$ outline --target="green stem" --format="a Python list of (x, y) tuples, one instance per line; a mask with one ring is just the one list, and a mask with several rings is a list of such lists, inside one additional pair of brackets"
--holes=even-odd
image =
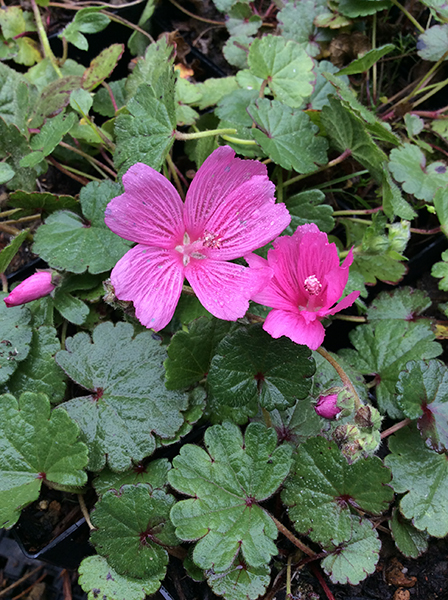
[(421, 98), (420, 98), (415, 102), (413, 104), (413, 108), (421, 104), (427, 100), (439, 91), (448, 84), (448, 79), (445, 79), (434, 87), (433, 89)]
[(278, 165), (276, 169), (277, 179), (276, 191), (277, 201), (278, 203), (282, 203), (284, 202), (283, 191), (283, 168)]
[[(375, 62), (372, 68), (372, 91), (373, 101), (376, 102), (377, 94), (377, 63)], [(376, 48), (376, 43), (377, 21), (377, 16), (376, 12), (373, 16), (372, 25), (372, 50)]]
[(353, 396), (355, 406), (355, 410), (357, 410), (363, 405), (350, 379), (341, 366), (322, 346), (317, 349), (317, 352), (331, 364), (338, 374), (344, 386), (349, 389)]
[(183, 201), (185, 197), (180, 180), (177, 173), (174, 163), (169, 153), (168, 152), (165, 159), (168, 165), (170, 171), (173, 177), (177, 190), (179, 194)]
[(21, 210), (20, 208), (15, 208), (7, 211), (1, 212), (0, 213), (0, 218), (10, 216)]
[(373, 214), (382, 210), (384, 210), (382, 206), (373, 209), (357, 210), (345, 210), (335, 211), (333, 212), (333, 216), (338, 217), (336, 216), (357, 215), (364, 215)]
[[(36, 214), (24, 217), (14, 220), (9, 220), (2, 222), (2, 225), (13, 225), (18, 223), (22, 223), (36, 220), (41, 218), (41, 215), (42, 214), (38, 213)], [(0, 215), (3, 216), (5, 215)]]
[(392, 3), (400, 9), (413, 24), (421, 33), (425, 33), (425, 29), (418, 22), (398, 1), (399, 0), (391, 0)]
[(1, 272), (0, 277), (2, 284), (2, 289), (3, 293), (8, 293), (8, 281), (6, 276), (3, 272), (2, 274)]
[(328, 182), (324, 182), (324, 183), (313, 186), (316, 189), (323, 189), (339, 183), (342, 183), (348, 180), (353, 179), (356, 177), (360, 177), (368, 173), (368, 170), (362, 170), (357, 172), (337, 178)]
[(233, 143), (241, 145), (258, 145), (256, 144), (258, 143), (253, 140), (249, 140), (238, 138), (233, 137), (228, 135), (222, 135), (223, 140)]
[(77, 154), (81, 156), (87, 160), (104, 178), (107, 178), (105, 171), (112, 177), (115, 179), (117, 178), (117, 173), (110, 168), (99, 161), (90, 155), (79, 149), (71, 145), (61, 141), (59, 144), (60, 146)]
[(37, 5), (35, 0), (31, 0), (31, 4), (33, 11), (37, 29), (45, 57), (49, 59), (58, 77), (62, 78), (63, 76), (56, 59), (51, 49), (49, 42), (42, 20), (39, 9)]
[(290, 179), (283, 183), (283, 187), (287, 187), (303, 179), (316, 174), (324, 171), (342, 162), (351, 155), (351, 149), (346, 149), (340, 156), (321, 167), (310, 173), (302, 174)]
[(237, 133), (237, 130), (233, 128), (225, 128), (223, 129), (219, 129), (202, 131), (191, 133), (183, 133), (175, 130), (175, 139), (182, 141), (197, 139), (219, 135), (231, 134), (230, 135)]
[(355, 322), (364, 323), (367, 321), (366, 317), (362, 316), (346, 315), (341, 314), (338, 314), (334, 315), (335, 319), (342, 320), (340, 321)]

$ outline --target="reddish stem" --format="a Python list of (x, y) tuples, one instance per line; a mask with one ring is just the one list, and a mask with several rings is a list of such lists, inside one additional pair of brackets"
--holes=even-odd
[(411, 419), (407, 418), (406, 419), (397, 423), (391, 427), (387, 429), (381, 433), (381, 439), (385, 438), (411, 423)]
[(335, 600), (335, 599), (332, 593), (328, 587), (318, 567), (313, 563), (309, 565), (311, 570), (318, 580), (326, 595), (328, 600)]

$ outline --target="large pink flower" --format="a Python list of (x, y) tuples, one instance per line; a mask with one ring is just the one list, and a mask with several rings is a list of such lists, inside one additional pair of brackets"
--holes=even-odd
[(314, 223), (298, 227), (291, 237), (283, 236), (274, 241), (274, 248), (268, 251), (268, 261), (256, 255), (251, 255), (247, 259), (251, 267), (273, 268), (274, 274), (267, 287), (252, 297), (256, 302), (273, 308), (266, 319), (263, 327), (274, 339), (284, 335), (299, 344), (303, 344), (315, 351), (322, 343), (326, 334), (320, 320), (352, 305), (359, 295), (358, 291), (352, 292), (335, 306), (342, 294), (348, 280), (349, 268), (354, 258), (351, 250), (341, 267), (335, 243), (329, 243), (326, 234), (320, 231)]
[(143, 163), (134, 164), (123, 176), (125, 193), (111, 200), (106, 209), (105, 222), (110, 229), (121, 237), (138, 243), (117, 264), (112, 271), (111, 278), (117, 298), (134, 302), (137, 317), (142, 324), (157, 331), (161, 329), (171, 320), (180, 295), (185, 277), (205, 308), (216, 317), (227, 320), (235, 320), (243, 316), (247, 310), (249, 299), (265, 286), (272, 274), (271, 270), (245, 267), (228, 261), (241, 257), (266, 244), (284, 230), (290, 222), (290, 215), (283, 204), (275, 204), (274, 185), (268, 180), (266, 167), (258, 161), (236, 159), (234, 151), (225, 145), (214, 151), (199, 169), (189, 189), (184, 203), (171, 183), (162, 175)]

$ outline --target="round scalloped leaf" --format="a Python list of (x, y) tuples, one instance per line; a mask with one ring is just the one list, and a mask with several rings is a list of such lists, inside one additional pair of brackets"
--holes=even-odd
[(326, 6), (326, 2), (321, 0), (303, 0), (299, 3), (287, 3), (278, 13), (277, 17), (279, 24), (282, 37), (288, 39), (292, 40), (302, 45), (309, 56), (317, 56), (320, 52), (320, 48), (317, 42), (319, 38), (319, 33), (314, 23), (314, 19)]
[(291, 474), (286, 483), (281, 499), (289, 507), (289, 516), (298, 532), (309, 535), (316, 542), (337, 544), (349, 540), (352, 534), (352, 506), (374, 514), (380, 514), (387, 509), (393, 498), (393, 491), (388, 485), (392, 476), (377, 457), (362, 458), (353, 464), (349, 464), (334, 442), (329, 441), (321, 437), (317, 437), (308, 440), (299, 446)]
[(50, 413), (50, 403), (46, 395), (27, 392), (20, 396), (19, 402), (10, 394), (0, 395), (0, 412), (2, 416), (0, 423), (0, 527), (11, 527), (17, 520), (23, 507), (37, 498), (43, 480), (64, 486), (83, 486), (88, 479), (84, 470), (88, 460), (87, 446), (77, 440), (79, 429), (67, 414), (59, 411)]
[(160, 588), (160, 581), (158, 577), (152, 577), (144, 579), (136, 579), (119, 575), (107, 562), (105, 558), (98, 556), (89, 556), (82, 561), (79, 567), (79, 584), (88, 595), (88, 600), (124, 600), (144, 600), (146, 596), (154, 594)]
[(27, 308), (23, 306), (12, 307), (8, 308), (3, 301), (7, 294), (0, 292), (0, 383), (5, 383), (18, 367), (19, 363), (26, 359), (29, 353), (32, 336), (32, 330), (30, 324), (31, 314)]
[(392, 485), (396, 493), (405, 494), (400, 501), (400, 512), (418, 529), (422, 531), (426, 530), (429, 535), (441, 538), (448, 534), (448, 461), (445, 454), (438, 454), (426, 446), (415, 427), (411, 425), (400, 430), (389, 439), (389, 449), (391, 453), (385, 459), (386, 465), (391, 468), (393, 476)]
[(256, 568), (247, 566), (243, 561), (237, 560), (225, 574), (211, 571), (206, 572), (208, 584), (216, 595), (222, 596), (227, 600), (254, 600), (265, 593), (266, 589), (270, 582), (270, 568), (266, 565)]
[(397, 383), (398, 397), (398, 403), (406, 416), (412, 419), (418, 419), (417, 426), (429, 447), (438, 452), (448, 451), (448, 369), (441, 361), (433, 360), (428, 362), (422, 361), (411, 361), (406, 365), (406, 369), (401, 372)]
[(390, 7), (392, 1), (388, 0), (340, 0), (337, 11), (348, 17), (353, 18), (370, 15)]
[(132, 470), (121, 473), (115, 473), (107, 468), (103, 469), (93, 482), (93, 486), (99, 497), (100, 497), (110, 490), (118, 492), (123, 485), (143, 483), (148, 485), (153, 489), (165, 489), (168, 483), (167, 476), (171, 466), (167, 459), (156, 459), (145, 465), (141, 463), (133, 466)]
[(253, 40), (250, 47), (248, 57), (248, 64), (251, 72), (255, 76), (268, 81), (269, 87), (277, 99), (291, 107), (300, 107), (304, 99), (311, 95), (316, 77), (313, 71), (313, 60), (300, 45), (292, 41), (287, 41), (281, 37), (269, 35)]
[(17, 395), (27, 391), (45, 393), (53, 404), (62, 401), (64, 397), (66, 386), (65, 376), (54, 360), (55, 355), (60, 349), (60, 343), (54, 327), (44, 325), (33, 329), (30, 351), (26, 361), (21, 362), (2, 390)]
[[(296, 447), (307, 439), (318, 435), (322, 429), (322, 420), (317, 414), (312, 403), (307, 399), (302, 400), (298, 400), (294, 406), (283, 411), (273, 410), (270, 414), (272, 425), (276, 431), (280, 442), (286, 442), (291, 444)], [(257, 419), (261, 420), (262, 416), (257, 414)]]
[(423, 60), (427, 61), (436, 62), (442, 58), (447, 50), (448, 42), (448, 24), (445, 23), (441, 25), (435, 25), (429, 28), (418, 37), (417, 48), (417, 53)]
[(73, 197), (65, 195), (56, 195), (48, 192), (38, 193), (29, 193), (19, 190), (11, 194), (8, 201), (8, 206), (19, 208), (21, 210), (14, 214), (14, 218), (18, 218), (36, 213), (47, 214), (60, 210), (66, 210), (75, 211), (79, 210), (79, 202)]
[(150, 331), (145, 331), (135, 336), (131, 324), (106, 322), (97, 326), (93, 332), (92, 341), (87, 333), (79, 333), (66, 341), (66, 351), (60, 351), (56, 356), (56, 361), (71, 379), (91, 393), (87, 396), (75, 398), (61, 405), (79, 425), (82, 433), (81, 438), (88, 445), (90, 453), (89, 469), (95, 471), (101, 470), (107, 461), (113, 471), (124, 471), (151, 454), (155, 448), (154, 434), (164, 438), (173, 438), (184, 423), (183, 411), (188, 408), (188, 395), (183, 393), (167, 391), (164, 384), (163, 362), (167, 354), (158, 339), (154, 339)]
[(262, 97), (254, 104), (248, 106), (247, 111), (258, 127), (251, 130), (252, 136), (266, 154), (276, 163), (287, 169), (293, 169), (299, 173), (309, 173), (315, 171), (319, 165), (327, 164), (327, 152), (328, 144), (325, 138), (317, 136), (318, 127), (312, 123), (310, 117), (303, 111), (295, 110), (276, 100), (270, 101)]
[(332, 582), (336, 583), (356, 585), (374, 571), (379, 558), (379, 554), (381, 547), (381, 542), (376, 531), (370, 522), (365, 519), (360, 519), (355, 516), (351, 516), (351, 534), (348, 540), (336, 548), (327, 548), (326, 551), (334, 551), (322, 561), (322, 566), (325, 572), (329, 575)]
[(178, 541), (169, 517), (170, 510), (175, 502), (174, 497), (161, 490), (153, 490), (145, 484), (124, 485), (118, 494), (112, 490), (105, 493), (95, 506), (91, 514), (92, 523), (97, 529), (91, 533), (91, 541), (99, 554), (105, 557), (110, 565), (121, 575), (140, 579), (155, 578), (160, 580), (164, 577), (169, 556), (164, 546), (176, 546)]
[(80, 194), (80, 202), (85, 219), (74, 213), (67, 211), (58, 211), (50, 215), (45, 222), (36, 232), (34, 239), (33, 251), (54, 268), (75, 273), (82, 273), (87, 270), (93, 274), (105, 272), (111, 269), (129, 248), (129, 243), (110, 231), (104, 221), (104, 212), (107, 205), (110, 200), (121, 193), (122, 189), (119, 184), (109, 181), (92, 182), (83, 187)]
[(408, 287), (403, 287), (391, 292), (381, 292), (373, 301), (367, 311), (367, 317), (370, 322), (386, 319), (400, 319), (406, 321), (413, 321), (418, 316), (431, 306), (431, 300), (425, 292)]
[(282, 409), (292, 406), (297, 398), (304, 398), (308, 395), (311, 385), (311, 377), (316, 369), (309, 348), (294, 343), (284, 336), (278, 339), (273, 338), (263, 330), (261, 323), (247, 328), (241, 328), (227, 335), (218, 346), (212, 360), (208, 376), (209, 391), (219, 405), (238, 407), (251, 417), (257, 412), (258, 403), (267, 410)]
[(392, 515), (389, 525), (392, 536), (399, 551), (407, 557), (416, 559), (428, 550), (428, 539), (429, 537), (427, 533), (417, 530), (409, 521), (405, 519), (397, 509), (394, 509)]
[(197, 446), (187, 445), (182, 448), (180, 454), (173, 461), (173, 468), (168, 475), (169, 483), (177, 490), (194, 498), (178, 502), (171, 511), (171, 519), (175, 526), (177, 535), (184, 540), (199, 540), (193, 552), (193, 560), (199, 567), (221, 573), (229, 569), (241, 548), (244, 560), (248, 566), (259, 567), (267, 564), (272, 556), (278, 553), (273, 541), (277, 536), (277, 530), (271, 518), (258, 504), (275, 493), (289, 472), (292, 448), (288, 445), (277, 446), (277, 436), (274, 430), (253, 422), (247, 427), (244, 438), (239, 428), (230, 422), (208, 428), (204, 438), (207, 451)]
[(332, 216), (333, 212), (333, 208), (329, 205), (325, 203), (325, 194), (319, 190), (307, 190), (289, 197), (285, 202), (286, 206), (291, 216), (291, 222), (284, 233), (291, 236), (296, 230), (298, 226), (313, 223), (317, 225), (321, 231), (329, 233), (334, 229), (335, 221)]

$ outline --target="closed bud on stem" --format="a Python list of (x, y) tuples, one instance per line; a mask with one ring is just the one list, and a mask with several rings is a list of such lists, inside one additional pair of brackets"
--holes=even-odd
[(335, 419), (341, 410), (338, 406), (338, 394), (342, 388), (331, 388), (319, 396), (318, 400), (314, 408), (317, 414), (322, 417), (326, 419)]
[(363, 405), (357, 410), (354, 418), (356, 425), (362, 428), (372, 428), (376, 430), (379, 430), (381, 426), (382, 418), (378, 410), (371, 406), (367, 405)]
[(14, 288), (4, 300), (7, 307), (11, 307), (21, 305), (43, 297), (49, 295), (55, 288), (59, 284), (61, 277), (57, 272), (51, 271), (39, 271), (29, 277)]

